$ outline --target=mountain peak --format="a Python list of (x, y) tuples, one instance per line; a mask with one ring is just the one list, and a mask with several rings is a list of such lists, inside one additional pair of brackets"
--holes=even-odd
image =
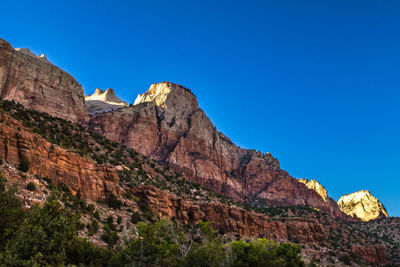
[(135, 100), (134, 105), (151, 102), (165, 109), (169, 109), (177, 111), (187, 111), (191, 112), (199, 109), (198, 103), (196, 98), (192, 92), (188, 89), (179, 84), (175, 84), (170, 82), (164, 81), (165, 82), (152, 84), (148, 90), (143, 94), (139, 94)]
[(111, 110), (120, 108), (128, 105), (128, 103), (123, 101), (119, 98), (116, 95), (114, 89), (109, 88), (105, 91), (100, 89), (101, 88), (96, 88), (94, 94), (86, 96), (85, 99), (86, 104), (87, 108), (90, 113), (97, 113), (111, 111)]
[(350, 194), (344, 195), (337, 201), (338, 205), (342, 211), (351, 216), (355, 216), (359, 218), (364, 221), (374, 220), (375, 219), (384, 217), (388, 217), (388, 214), (384, 206), (380, 203), (378, 199), (373, 196), (369, 190), (361, 190)]
[(299, 183), (300, 182), (304, 184), (310, 189), (314, 190), (315, 191), (326, 201), (328, 197), (327, 192), (327, 191), (318, 181), (314, 180), (309, 180), (305, 178), (301, 178), (303, 179), (299, 179)]

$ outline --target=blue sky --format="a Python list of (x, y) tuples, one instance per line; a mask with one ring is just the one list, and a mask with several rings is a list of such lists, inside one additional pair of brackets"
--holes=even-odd
[(52, 62), (69, 72), (83, 85), (86, 94), (92, 93), (95, 88), (114, 88), (119, 96), (132, 103), (137, 94), (146, 91), (150, 84), (166, 80), (184, 85), (195, 93), (201, 106), (218, 128), (240, 146), (271, 153), (279, 159), (282, 167), (295, 177), (315, 178), (326, 187), (330, 196), (337, 200), (341, 195), (368, 188), (385, 206), (392, 216), (400, 216), (400, 139), (399, 109), (400, 87), (400, 1), (319, 1), (152, 1), (19, 1), (3, 2), (0, 20), (0, 37), (8, 41), (15, 47), (27, 47), (37, 53), (45, 53)]

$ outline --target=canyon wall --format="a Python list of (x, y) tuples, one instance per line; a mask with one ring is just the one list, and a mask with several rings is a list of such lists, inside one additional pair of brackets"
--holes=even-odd
[(75, 122), (87, 123), (88, 117), (84, 100), (84, 93), (81, 86), (71, 75), (50, 63), (44, 56), (37, 56), (26, 49), (15, 49), (6, 41), (0, 39), (0, 95), (1, 99), (14, 100), (22, 104), (27, 108), (33, 109)]

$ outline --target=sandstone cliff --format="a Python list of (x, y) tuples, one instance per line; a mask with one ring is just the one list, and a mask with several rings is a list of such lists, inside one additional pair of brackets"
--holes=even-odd
[(357, 217), (364, 221), (368, 221), (380, 218), (388, 217), (388, 213), (384, 207), (379, 201), (379, 200), (372, 195), (368, 190), (363, 190), (342, 196), (338, 201), (338, 205), (343, 212), (353, 217)]
[(44, 55), (37, 56), (27, 49), (15, 49), (6, 41), (0, 39), (0, 95), (2, 99), (14, 100), (24, 105), (25, 107), (48, 113), (55, 116), (70, 120), (74, 122), (86, 122), (88, 119), (84, 101), (84, 95), (82, 87), (72, 76), (49, 62)]
[(93, 94), (85, 97), (86, 106), (89, 113), (98, 113), (107, 112), (113, 110), (113, 109), (117, 109), (128, 106), (128, 103), (123, 101), (116, 96), (114, 90), (110, 88), (109, 87), (106, 91), (100, 90), (102, 89), (97, 88)]
[(49, 178), (55, 183), (62, 183), (66, 185), (75, 193), (80, 190), (82, 197), (97, 201), (104, 201), (110, 192), (118, 196), (120, 189), (118, 183), (119, 179), (114, 167), (105, 165), (99, 165), (88, 159), (66, 150), (50, 143), (37, 134), (26, 128), (19, 122), (10, 116), (0, 113), (0, 157), (3, 162), (18, 165), (23, 161), (27, 162), (29, 166), (29, 173), (36, 174)]
[(305, 178), (301, 178), (303, 179), (299, 179), (299, 183), (300, 182), (304, 184), (310, 189), (314, 190), (315, 191), (325, 200), (327, 200), (328, 197), (326, 189), (317, 181), (315, 180), (309, 180)]
[(169, 163), (171, 167), (183, 173), (188, 179), (202, 184), (216, 191), (239, 201), (244, 201), (259, 205), (281, 205), (286, 206), (305, 205), (321, 209), (335, 216), (345, 216), (331, 198), (326, 201), (317, 193), (290, 176), (287, 172), (280, 169), (278, 161), (270, 153), (263, 154), (257, 151), (243, 149), (235, 145), (223, 134), (219, 132), (199, 106), (196, 98), (190, 90), (181, 86), (167, 82), (153, 84), (147, 92), (138, 96), (133, 107), (98, 115), (90, 120), (89, 127), (113, 141), (119, 142), (137, 150), (143, 154), (160, 161)]

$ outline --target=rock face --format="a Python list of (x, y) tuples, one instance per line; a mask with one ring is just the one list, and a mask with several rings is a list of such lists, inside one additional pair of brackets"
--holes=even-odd
[(353, 246), (352, 248), (352, 252), (357, 255), (369, 262), (373, 264), (384, 265), (388, 263), (387, 258), (387, 256), (384, 248), (379, 246), (365, 246), (367, 247), (359, 246)]
[(0, 39), (0, 93), (1, 99), (14, 100), (22, 104), (27, 108), (49, 113), (51, 115), (67, 119), (74, 122), (87, 122), (88, 118), (84, 100), (84, 95), (82, 87), (72, 76), (49, 62), (44, 55), (37, 56), (27, 49), (15, 49), (6, 41)]
[(236, 200), (262, 204), (290, 206), (297, 205), (305, 205), (321, 209), (335, 216), (345, 216), (331, 198), (326, 201), (317, 193), (290, 176), (287, 172), (280, 169), (278, 160), (268, 153), (264, 154), (258, 151), (242, 149), (231, 142), (224, 134), (220, 133), (200, 108), (195, 97), (190, 90), (181, 86), (167, 82), (153, 84), (147, 92), (137, 97), (134, 106), (96, 116), (90, 120), (89, 127), (113, 141), (122, 143), (154, 159), (167, 163), (173, 168), (181, 172), (190, 180), (204, 185), (218, 192), (226, 195)]
[(34, 175), (36, 174), (48, 177), (55, 183), (63, 183), (69, 187), (74, 194), (80, 189), (82, 197), (97, 201), (104, 201), (110, 193), (118, 195), (120, 190), (118, 183), (119, 179), (114, 167), (96, 164), (92, 161), (50, 143), (40, 136), (32, 132), (10, 116), (0, 113), (0, 159), (11, 164), (19, 165), (22, 160), (29, 162), (29, 172)]
[(360, 190), (362, 191), (355, 192), (347, 195), (343, 195), (338, 201), (338, 205), (343, 212), (353, 217), (357, 217), (364, 221), (368, 221), (380, 218), (388, 217), (388, 213), (384, 207), (379, 201), (379, 200), (372, 195), (368, 190)]
[(196, 204), (160, 190), (152, 186), (140, 186), (133, 189), (135, 195), (143, 202), (149, 205), (154, 213), (159, 217), (174, 218), (183, 224), (194, 223), (203, 220), (212, 222), (215, 229), (223, 229), (227, 232), (233, 232), (238, 234), (243, 237), (256, 237), (261, 236), (279, 241), (295, 240), (301, 243), (314, 244), (324, 244), (328, 243), (328, 234), (324, 226), (314, 219), (289, 218), (284, 222), (272, 220), (267, 215), (251, 212), (238, 207), (231, 207), (225, 204), (218, 202), (203, 202)]
[(325, 200), (329, 199), (328, 198), (327, 192), (326, 190), (318, 181), (314, 180), (309, 180), (305, 178), (301, 179), (299, 179), (299, 183), (300, 182), (304, 184), (310, 189), (314, 190), (315, 191)]
[(86, 96), (85, 99), (87, 109), (89, 113), (99, 113), (108, 112), (114, 109), (118, 109), (123, 107), (128, 106), (128, 103), (123, 101), (116, 96), (114, 90), (110, 88), (109, 87), (106, 91), (100, 90), (102, 89), (97, 88), (94, 93), (93, 95)]

